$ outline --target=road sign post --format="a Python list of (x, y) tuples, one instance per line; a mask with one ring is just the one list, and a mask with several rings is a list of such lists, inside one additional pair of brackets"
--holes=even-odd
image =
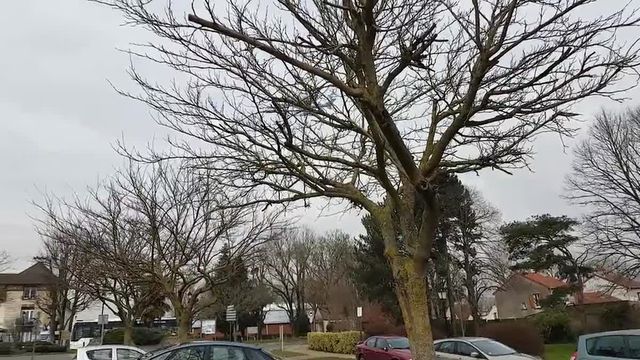
[(237, 320), (237, 314), (234, 305), (228, 305), (226, 311), (226, 321), (231, 323), (231, 328), (233, 341), (236, 341), (236, 333), (235, 324)]

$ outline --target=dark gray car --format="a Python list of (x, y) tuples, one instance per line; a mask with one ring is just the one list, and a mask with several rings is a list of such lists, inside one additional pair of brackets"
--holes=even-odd
[(192, 342), (175, 345), (161, 349), (145, 354), (141, 359), (148, 360), (275, 360), (272, 356), (261, 349), (261, 348), (246, 344), (230, 342), (206, 341), (194, 341)]

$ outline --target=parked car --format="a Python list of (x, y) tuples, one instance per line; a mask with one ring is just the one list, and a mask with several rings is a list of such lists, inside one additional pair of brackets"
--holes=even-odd
[(195, 341), (171, 346), (145, 354), (141, 359), (148, 360), (197, 360), (201, 359), (216, 360), (276, 360), (275, 358), (260, 348), (251, 345), (240, 343), (213, 341)]
[(146, 352), (133, 346), (119, 345), (97, 345), (95, 346), (89, 346), (78, 349), (74, 359), (79, 360), (139, 360)]
[(408, 338), (404, 337), (394, 336), (373, 336), (362, 342), (356, 346), (356, 356), (357, 360), (411, 360), (411, 355)]
[(434, 342), (434, 347), (437, 360), (470, 360), (475, 359), (498, 360), (529, 360), (538, 358), (525, 354), (519, 353), (515, 350), (499, 342), (492, 339), (479, 337), (468, 337), (466, 338), (455, 338), (438, 340)]
[(589, 334), (580, 336), (578, 340), (577, 351), (571, 356), (570, 360), (592, 360), (615, 359), (640, 359), (640, 330), (636, 329), (634, 330), (624, 330)]

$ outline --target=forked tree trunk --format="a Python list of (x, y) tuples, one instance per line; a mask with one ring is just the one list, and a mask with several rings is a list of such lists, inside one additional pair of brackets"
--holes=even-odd
[(394, 274), (395, 282), (395, 290), (401, 309), (407, 334), (410, 342), (412, 355), (412, 360), (430, 360), (434, 359), (433, 343), (428, 304), (428, 298), (426, 277), (422, 270), (417, 267), (412, 258), (401, 256), (397, 256), (394, 258), (389, 259)]

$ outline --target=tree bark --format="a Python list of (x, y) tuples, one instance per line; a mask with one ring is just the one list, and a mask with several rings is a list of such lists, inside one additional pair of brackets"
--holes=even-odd
[(123, 336), (123, 341), (125, 345), (134, 345), (133, 338), (133, 324), (131, 321), (127, 321), (124, 323)]
[(431, 327), (429, 315), (427, 286), (426, 277), (420, 269), (423, 265), (416, 265), (413, 259), (402, 256), (396, 256), (389, 259), (394, 273), (396, 294), (398, 299), (403, 316), (406, 331), (410, 342), (413, 360), (430, 360), (434, 358), (434, 354)]
[(190, 316), (184, 311), (176, 311), (176, 316), (178, 320), (178, 330), (177, 334), (179, 342), (184, 342), (188, 341), (189, 337), (190, 329), (191, 325)]

